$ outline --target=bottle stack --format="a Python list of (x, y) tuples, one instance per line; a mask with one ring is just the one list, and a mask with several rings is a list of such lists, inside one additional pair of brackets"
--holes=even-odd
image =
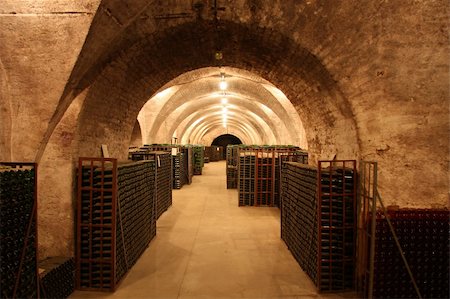
[(212, 162), (216, 162), (222, 160), (223, 160), (223, 147), (221, 146), (211, 146), (210, 149), (210, 161)]
[[(289, 146), (247, 146), (241, 145), (238, 149), (238, 167), (239, 205), (264, 206), (279, 206), (280, 194), (280, 171), (283, 157), (284, 160), (289, 160), (288, 157), (294, 157), (296, 152), (300, 152), (299, 147)], [(305, 152), (301, 152), (303, 156), (297, 155), (302, 158), (302, 162)]]
[(205, 146), (204, 157), (204, 163), (207, 163), (212, 162), (212, 146)]
[(38, 296), (38, 289), (37, 254), (36, 250), (37, 244), (37, 240), (36, 185), (37, 185), (36, 170), (37, 165), (33, 163), (0, 163), (0, 238), (1, 242), (0, 277), (0, 285), (1, 297), (10, 298), (34, 298)]
[(282, 175), (281, 236), (300, 265), (315, 283), (319, 291), (331, 291), (351, 289), (353, 287), (355, 258), (356, 210), (356, 161), (319, 161), (318, 168), (295, 162), (286, 162)]
[(184, 153), (180, 152), (176, 154), (178, 155), (174, 155), (172, 156), (173, 162), (173, 188), (176, 189), (181, 189), (183, 185), (187, 183), (187, 175), (185, 172), (186, 170), (184, 166), (185, 162), (184, 161), (185, 158)]
[(73, 257), (51, 257), (39, 262), (40, 294), (40, 298), (66, 298), (73, 293), (75, 285), (75, 262)]
[(193, 167), (194, 165), (193, 174), (196, 175), (201, 175), (202, 173), (202, 169), (204, 165), (204, 150), (203, 146), (198, 145), (194, 145), (193, 147), (192, 145), (193, 157)]
[[(388, 213), (395, 230), (403, 251), (423, 298), (448, 298), (449, 294), (449, 215), (449, 209), (399, 209)], [(375, 254), (374, 287), (373, 291), (376, 298), (418, 298), (415, 290), (404, 265), (386, 220), (382, 212), (378, 212), (376, 221)]]
[(156, 170), (155, 161), (151, 160), (118, 165), (116, 159), (96, 158), (80, 158), (78, 172), (77, 244), (77, 288), (84, 290), (102, 290), (113, 291), (129, 269), (133, 266), (142, 253), (156, 234), (155, 174)]
[(239, 155), (239, 163), (238, 167), (239, 175), (238, 181), (239, 199), (239, 206), (255, 206), (255, 189), (256, 155), (249, 151), (245, 151)]
[(184, 156), (184, 161), (183, 159), (184, 165), (184, 172), (186, 176), (186, 184), (191, 184), (194, 173), (193, 174), (194, 167), (193, 160), (194, 162), (192, 148), (188, 146), (185, 146), (181, 148), (181, 150)]
[(227, 189), (236, 189), (238, 184), (238, 146), (236, 145), (228, 145), (226, 149), (226, 165), (227, 185)]
[(151, 152), (154, 156), (154, 159), (156, 163), (156, 196), (157, 214), (156, 213), (157, 220), (172, 204), (172, 158), (170, 153), (161, 151)]

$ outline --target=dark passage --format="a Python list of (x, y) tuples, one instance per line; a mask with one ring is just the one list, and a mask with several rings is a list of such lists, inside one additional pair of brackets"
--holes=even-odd
[[(237, 137), (233, 135), (229, 134), (224, 134), (215, 138), (212, 143), (213, 146), (223, 146), (226, 150), (226, 146), (228, 145), (231, 145), (242, 144), (242, 141)], [(225, 149), (223, 152), (224, 157), (221, 158), (225, 159), (226, 151)]]

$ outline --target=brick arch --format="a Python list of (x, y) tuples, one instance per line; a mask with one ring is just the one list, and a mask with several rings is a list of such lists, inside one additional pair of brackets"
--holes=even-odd
[[(210, 22), (196, 21), (181, 25), (155, 35), (150, 35), (123, 52), (106, 67), (91, 87), (80, 116), (79, 132), (80, 136), (80, 155), (98, 155), (97, 147), (104, 143), (108, 144), (112, 155), (122, 158), (126, 156), (128, 144), (122, 140), (128, 140), (131, 135), (136, 117), (148, 98), (167, 82), (188, 71), (204, 67), (218, 65), (213, 56), (215, 48), (214, 39), (216, 34)], [(331, 157), (338, 153), (341, 158), (355, 157), (359, 152), (359, 145), (355, 122), (350, 104), (342, 93), (331, 75), (324, 67), (318, 58), (279, 32), (250, 27), (230, 22), (223, 22), (222, 38), (227, 41), (222, 50), (224, 58), (221, 64), (250, 71), (269, 81), (283, 91), (293, 104), (304, 123), (309, 147), (313, 157)]]
[(222, 131), (215, 129), (217, 130), (213, 130), (209, 133), (204, 136), (202, 140), (206, 143), (204, 144), (213, 145), (214, 140), (222, 136), (230, 135), (235, 137), (239, 139), (242, 143), (243, 144), (249, 144), (242, 138), (241, 138), (239, 134), (235, 134), (235, 132), (231, 130), (226, 131)]
[(143, 142), (142, 141), (142, 135), (141, 126), (138, 120), (136, 120), (131, 137), (130, 144), (130, 146), (142, 146)]

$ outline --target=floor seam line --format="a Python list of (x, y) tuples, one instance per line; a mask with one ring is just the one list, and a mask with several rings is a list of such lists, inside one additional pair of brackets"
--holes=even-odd
[(206, 206), (206, 199), (204, 199), (204, 203), (200, 218), (199, 223), (190, 252), (188, 260), (186, 264), (185, 270), (183, 274), (183, 277), (180, 284), (177, 296), (177, 299), (181, 297), (180, 296), (183, 284), (184, 283), (186, 274), (192, 257), (193, 249), (196, 243), (198, 235), (201, 225), (201, 223), (203, 219), (204, 213)]

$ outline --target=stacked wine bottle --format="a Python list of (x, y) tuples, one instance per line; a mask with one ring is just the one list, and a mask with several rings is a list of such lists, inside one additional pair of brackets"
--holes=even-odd
[(125, 164), (118, 166), (116, 159), (86, 158), (80, 158), (79, 164), (78, 181), (77, 264), (77, 288), (82, 289), (105, 290), (114, 290), (121, 279), (134, 264), (156, 234), (155, 177), (156, 168), (155, 161), (151, 160)]
[(228, 145), (226, 149), (226, 165), (227, 185), (227, 189), (236, 189), (238, 185), (238, 146), (236, 145)]
[(155, 161), (157, 165), (156, 172), (156, 195), (157, 211), (156, 218), (158, 219), (172, 204), (172, 158), (170, 153), (166, 152), (159, 151), (157, 152), (153, 152)]
[(239, 165), (238, 169), (239, 173), (238, 183), (239, 197), (239, 206), (253, 206), (255, 203), (255, 185), (256, 155), (246, 153), (239, 157)]
[(239, 205), (242, 206), (248, 205), (253, 206), (279, 206), (280, 194), (280, 173), (282, 158), (286, 160), (290, 157), (299, 156), (293, 161), (301, 160), (303, 163), (303, 158), (306, 153), (300, 152), (298, 147), (278, 146), (240, 146), (238, 152), (239, 161), (238, 166)]
[(181, 152), (176, 155), (172, 156), (173, 162), (173, 188), (176, 189), (181, 189), (183, 185), (184, 185), (188, 182), (186, 182), (187, 178), (187, 174), (185, 172), (184, 162), (185, 156), (184, 158), (184, 153)]
[[(393, 225), (405, 256), (408, 262), (420, 292), (423, 298), (448, 298), (449, 294), (449, 219), (450, 215), (448, 209), (400, 209), (395, 211), (390, 211), (389, 216)], [(404, 265), (386, 220), (382, 212), (378, 212), (376, 222), (375, 255), (374, 286), (373, 290), (375, 298), (418, 298)]]
[(0, 238), (1, 242), (0, 277), (0, 297), (5, 298), (34, 298), (38, 296), (37, 255), (36, 249), (37, 245), (36, 190), (36, 164), (18, 163), (19, 164), (7, 163), (0, 163)]
[(212, 156), (212, 152), (213, 150), (212, 146), (205, 146), (204, 155), (204, 163), (206, 163), (213, 162)]
[(204, 164), (204, 151), (203, 146), (192, 146), (193, 156), (193, 164), (194, 168), (193, 173), (195, 175), (201, 175)]
[(40, 298), (67, 298), (74, 291), (75, 281), (75, 262), (73, 257), (50, 257), (39, 262), (39, 270), (42, 271), (39, 275), (40, 279)]
[(281, 236), (300, 265), (315, 283), (319, 291), (330, 291), (350, 289), (353, 287), (355, 258), (355, 243), (356, 225), (355, 218), (356, 180), (355, 161), (320, 161), (318, 168), (308, 166), (304, 164), (293, 162), (286, 162), (282, 176), (282, 197)]
[(187, 146), (181, 148), (181, 152), (182, 152), (184, 157), (183, 161), (184, 171), (186, 178), (186, 184), (190, 184), (192, 183), (193, 173), (193, 169), (192, 148)]

